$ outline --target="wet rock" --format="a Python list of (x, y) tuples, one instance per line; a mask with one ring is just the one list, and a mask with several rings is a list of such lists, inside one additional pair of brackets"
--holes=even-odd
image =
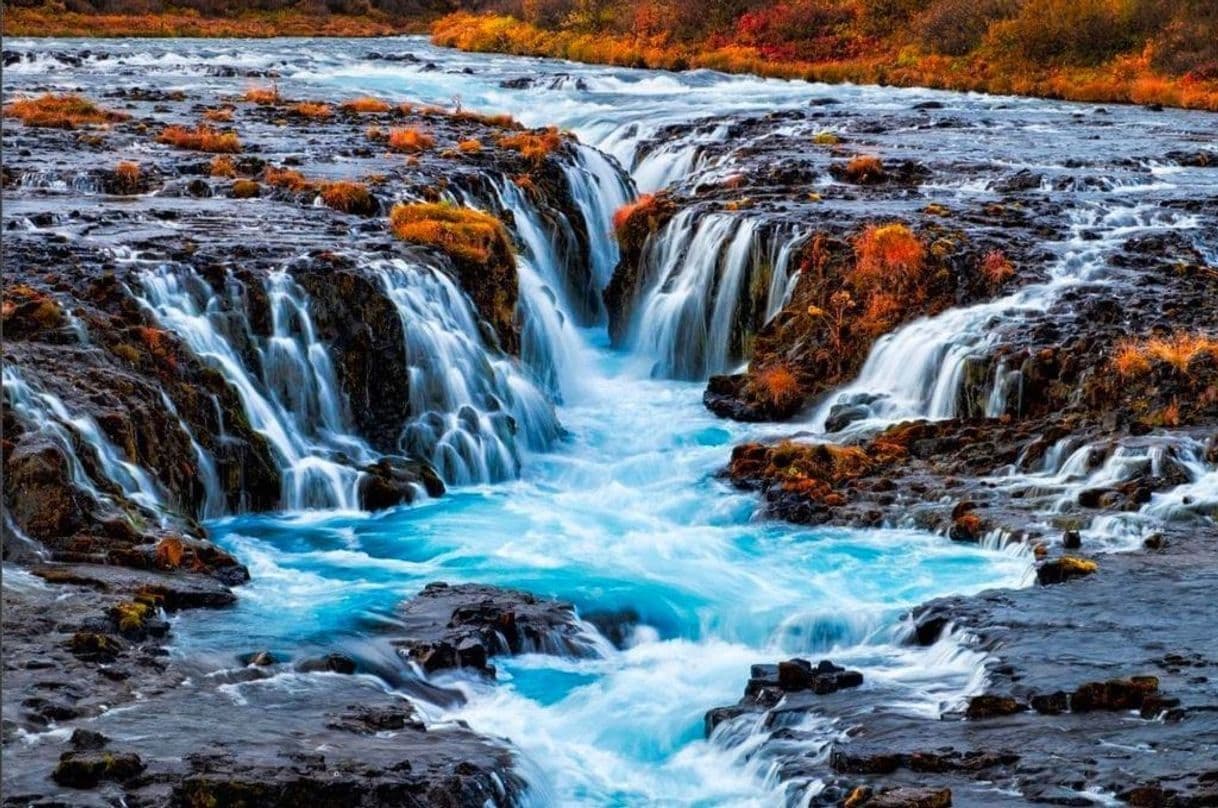
[(487, 660), (496, 655), (535, 652), (580, 657), (595, 655), (594, 641), (576, 619), (574, 609), (570, 604), (536, 597), (530, 593), (478, 584), (451, 585), (440, 582), (429, 584), (414, 598), (406, 602), (398, 611), (404, 637), (394, 641), (402, 654), (418, 664), (427, 674), (457, 668), (465, 668), (493, 677), (494, 670)]
[(1079, 713), (1100, 710), (1139, 710), (1147, 696), (1156, 692), (1159, 685), (1158, 678), (1151, 676), (1140, 676), (1127, 679), (1114, 679), (1103, 682), (1094, 682), (1083, 684), (1071, 694), (1070, 701), (1071, 712)]
[(775, 664), (753, 664), (743, 698), (735, 706), (715, 708), (707, 712), (704, 718), (705, 732), (708, 737), (722, 723), (745, 713), (774, 708), (788, 695), (821, 697), (846, 689), (859, 687), (863, 682), (862, 672), (848, 670), (827, 660), (814, 664), (803, 658), (795, 658)]
[(130, 753), (104, 753), (93, 751), (64, 752), (52, 776), (59, 785), (79, 789), (92, 789), (104, 781), (127, 781), (139, 775), (146, 767), (138, 755)]
[(1072, 579), (1089, 576), (1093, 574), (1098, 570), (1098, 566), (1094, 561), (1068, 556), (1046, 561), (1037, 568), (1037, 580), (1042, 585), (1060, 584)]
[(1027, 710), (1027, 706), (1010, 697), (986, 694), (971, 697), (965, 714), (969, 720), (976, 720), (1013, 715)]
[(360, 506), (366, 510), (380, 510), (400, 505), (413, 503), (420, 493), (433, 497), (441, 496), (445, 490), (445, 486), (433, 466), (425, 461), (396, 457), (383, 457), (374, 463), (364, 467), (365, 476), (360, 480)]
[(345, 655), (333, 653), (319, 658), (303, 660), (296, 665), (296, 670), (305, 673), (315, 673), (319, 672), (352, 675), (357, 671), (357, 665), (355, 661)]
[(78, 728), (74, 730), (69, 742), (75, 750), (82, 751), (94, 751), (102, 748), (107, 745), (108, 739), (102, 733), (89, 730), (82, 728)]
[(869, 787), (861, 786), (852, 791), (842, 804), (846, 808), (946, 808), (952, 805), (952, 792), (948, 789), (931, 789), (907, 787), (893, 788), (874, 791)]
[(1030, 700), (1031, 708), (1039, 713), (1047, 715), (1057, 715), (1069, 710), (1069, 695), (1063, 691), (1057, 691), (1052, 693), (1034, 695)]
[(408, 728), (420, 730), (424, 729), (424, 725), (413, 708), (407, 702), (397, 706), (375, 707), (356, 705), (351, 706), (343, 713), (334, 717), (327, 726), (332, 729), (337, 729), (360, 734), (367, 734), (398, 731)]

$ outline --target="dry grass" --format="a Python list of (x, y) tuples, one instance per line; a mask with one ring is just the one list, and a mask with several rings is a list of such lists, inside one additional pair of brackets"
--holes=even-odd
[(390, 130), (387, 137), (388, 146), (392, 151), (406, 153), (417, 153), (425, 151), (435, 146), (435, 137), (417, 128), (411, 127)]
[(343, 102), (340, 106), (340, 109), (346, 112), (361, 114), (368, 114), (385, 113), (390, 111), (392, 107), (389, 103), (381, 99), (369, 96), (363, 96)]
[(34, 98), (24, 98), (15, 100), (3, 106), (3, 116), (20, 119), (25, 125), (33, 127), (71, 129), (83, 126), (100, 126), (129, 119), (127, 114), (106, 109), (79, 94), (52, 94), (48, 93)]
[(870, 225), (854, 241), (856, 263), (850, 274), (851, 283), (857, 291), (864, 292), (881, 289), (899, 292), (908, 288), (919, 279), (925, 266), (926, 251), (920, 239), (904, 224)]
[(141, 177), (141, 169), (138, 163), (123, 161), (117, 164), (115, 171), (116, 184), (121, 193), (128, 194), (133, 194), (138, 191)]
[(225, 156), (217, 156), (212, 159), (210, 165), (210, 176), (220, 178), (232, 178), (237, 176), (237, 170), (232, 158)]
[(457, 149), (460, 153), (469, 154), (475, 154), (481, 152), (483, 148), (482, 143), (476, 139), (461, 140), (457, 145)]
[(231, 107), (226, 107), (211, 108), (204, 111), (202, 117), (207, 121), (217, 123), (227, 123), (232, 121), (234, 116), (234, 109)]
[(539, 132), (521, 132), (501, 137), (497, 142), (500, 147), (516, 151), (526, 158), (535, 163), (539, 163), (561, 146), (563, 138), (557, 129), (552, 128)]
[(1156, 364), (1165, 364), (1181, 374), (1187, 374), (1192, 361), (1206, 354), (1218, 361), (1218, 338), (1197, 334), (1178, 332), (1169, 336), (1141, 339), (1131, 338), (1118, 343), (1112, 360), (1114, 368), (1119, 375), (1126, 377), (1140, 376), (1150, 372)]
[(324, 204), (333, 209), (342, 212), (363, 215), (370, 215), (376, 212), (376, 202), (364, 184), (350, 181), (325, 182), (320, 189), (320, 195)]
[(333, 116), (333, 112), (330, 106), (322, 103), (308, 102), (302, 102), (293, 106), (290, 111), (296, 115), (310, 119), (327, 119)]
[(239, 153), (242, 149), (240, 141), (236, 133), (229, 131), (221, 131), (206, 125), (199, 125), (193, 130), (182, 126), (172, 125), (165, 128), (157, 138), (159, 142), (182, 149), (213, 153)]
[(252, 86), (246, 89), (242, 97), (243, 101), (260, 105), (274, 105), (280, 103), (281, 97), (277, 84), (268, 86)]
[(654, 194), (642, 194), (634, 201), (625, 205), (617, 210), (613, 216), (613, 224), (615, 231), (621, 232), (636, 215), (649, 215), (651, 211), (655, 209), (658, 197)]
[(848, 181), (858, 184), (868, 184), (882, 181), (886, 176), (882, 160), (876, 156), (868, 155), (857, 155), (850, 159), (844, 170), (844, 174)]
[(390, 214), (391, 231), (399, 238), (410, 243), (436, 247), (458, 258), (476, 263), (487, 263), (495, 253), (510, 248), (506, 230), (498, 219), (486, 213), (469, 208), (440, 203), (412, 203), (395, 205)]
[(802, 399), (802, 387), (793, 371), (786, 364), (775, 364), (751, 374), (748, 383), (750, 397), (763, 403), (775, 410), (786, 411), (798, 405)]
[(246, 199), (259, 197), (261, 193), (261, 187), (256, 181), (248, 179), (238, 179), (232, 184), (231, 191), (231, 197), (238, 199)]
[(295, 192), (316, 189), (315, 184), (305, 178), (301, 172), (289, 169), (278, 169), (269, 166), (264, 172), (263, 179), (269, 185)]

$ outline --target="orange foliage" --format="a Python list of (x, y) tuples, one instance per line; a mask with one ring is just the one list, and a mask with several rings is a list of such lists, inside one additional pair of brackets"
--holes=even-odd
[(373, 9), (359, 15), (332, 13), (319, 14), (304, 8), (286, 8), (273, 11), (245, 10), (230, 16), (205, 16), (192, 9), (174, 8), (156, 13), (115, 13), (101, 14), (66, 11), (62, 3), (27, 7), (5, 2), (3, 18), (5, 36), (68, 37), (200, 37), (261, 38), (291, 36), (371, 37), (399, 35), (405, 32), (421, 33), (425, 30), (419, 20), (391, 20)]
[(326, 119), (332, 117), (332, 111), (331, 107), (322, 103), (302, 102), (295, 105), (291, 108), (292, 112), (302, 117), (313, 119)]
[(387, 102), (377, 98), (369, 96), (365, 96), (343, 102), (339, 107), (344, 111), (363, 114), (368, 113), (383, 113), (387, 112), (391, 109), (391, 105)]
[(199, 125), (193, 130), (181, 126), (173, 125), (165, 128), (158, 137), (158, 141), (181, 149), (217, 153), (236, 153), (241, 151), (241, 144), (235, 132), (222, 132), (205, 125)]
[(802, 395), (802, 387), (792, 370), (784, 364), (775, 364), (760, 370), (750, 375), (749, 386), (753, 396), (762, 400), (776, 409), (784, 410), (798, 403)]
[(204, 111), (202, 117), (208, 121), (220, 123), (225, 123), (233, 121), (234, 111), (232, 107), (220, 107), (218, 108), (211, 108)]
[(875, 182), (883, 179), (885, 175), (883, 164), (879, 157), (868, 155), (858, 155), (849, 160), (844, 170), (845, 175), (849, 181), (859, 184), (865, 184)]
[(992, 287), (998, 287), (1015, 275), (1015, 268), (1001, 250), (993, 250), (986, 254), (981, 265), (981, 272)]
[(321, 187), (320, 193), (323, 203), (332, 209), (347, 213), (368, 214), (375, 212), (376, 204), (366, 186), (360, 183), (348, 181), (325, 182)]
[(1118, 374), (1125, 377), (1142, 375), (1150, 372), (1155, 363), (1166, 364), (1182, 374), (1188, 373), (1190, 364), (1199, 357), (1207, 354), (1218, 361), (1218, 339), (1204, 335), (1177, 332), (1169, 336), (1122, 340), (1117, 344), (1112, 363)]
[(269, 166), (264, 173), (264, 181), (271, 186), (283, 188), (295, 192), (312, 189), (315, 187), (313, 183), (307, 180), (301, 172), (289, 169), (278, 169)]
[(850, 282), (855, 289), (861, 292), (883, 289), (897, 292), (907, 290), (919, 279), (925, 266), (925, 249), (920, 239), (904, 224), (889, 224), (880, 226), (870, 225), (854, 241), (856, 263), (850, 274)]
[(469, 154), (478, 153), (482, 151), (482, 145), (480, 141), (476, 139), (461, 140), (457, 145), (458, 152)]
[(184, 542), (179, 537), (169, 537), (162, 539), (155, 547), (155, 563), (157, 567), (164, 569), (176, 569), (181, 566), (185, 552)]
[(655, 194), (642, 194), (634, 201), (625, 205), (617, 210), (613, 216), (613, 224), (615, 231), (622, 231), (634, 216), (648, 213), (656, 206), (657, 198)]
[(135, 193), (138, 189), (141, 176), (141, 171), (140, 166), (135, 162), (124, 161), (117, 164), (115, 171), (117, 183), (122, 192), (129, 194)]
[(390, 149), (397, 152), (417, 153), (431, 148), (436, 144), (433, 136), (416, 128), (400, 128), (390, 130), (388, 134), (388, 144)]
[(26, 126), (49, 128), (72, 129), (81, 126), (98, 126), (129, 119), (127, 114), (105, 109), (85, 97), (75, 94), (48, 94), (32, 98), (16, 99), (3, 107), (3, 116), (19, 118)]
[(242, 97), (244, 101), (261, 105), (273, 105), (279, 103), (281, 99), (278, 87), (275, 84), (270, 86), (252, 86), (247, 89)]
[(235, 177), (237, 173), (235, 165), (232, 159), (226, 156), (217, 156), (212, 159), (210, 165), (210, 176), (214, 177), (227, 178)]
[(486, 213), (469, 208), (440, 203), (408, 203), (395, 205), (390, 214), (391, 229), (396, 236), (405, 241), (439, 248), (458, 258), (480, 264), (488, 262), (494, 253), (510, 249), (506, 231), (498, 219)]
[(562, 136), (556, 128), (550, 128), (539, 133), (526, 131), (504, 136), (497, 141), (498, 146), (516, 151), (535, 163), (539, 163), (556, 149), (560, 147), (563, 141)]

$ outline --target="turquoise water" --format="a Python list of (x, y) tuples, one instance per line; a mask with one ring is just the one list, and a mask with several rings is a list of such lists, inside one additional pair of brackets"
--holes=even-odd
[(501, 661), (498, 686), (451, 676), (436, 681), (466, 694), (464, 706), (424, 706), (434, 720), (462, 718), (481, 731), (508, 737), (520, 750), (539, 803), (595, 805), (764, 803), (772, 799), (762, 761), (745, 762), (748, 747), (703, 741), (703, 714), (711, 707), (733, 703), (741, 696), (750, 664), (797, 654), (831, 657), (863, 668), (870, 687), (889, 687), (908, 710), (929, 710), (977, 685), (978, 659), (953, 647), (916, 651), (893, 643), (902, 610), (935, 595), (1020, 583), (1028, 565), (1021, 556), (964, 546), (920, 532), (804, 529), (753, 518), (758, 500), (716, 479), (735, 444), (766, 430), (717, 420), (701, 405), (702, 385), (648, 379), (648, 366), (589, 343), (585, 389), (558, 412), (569, 434), (556, 452), (528, 457), (519, 482), (455, 491), (441, 499), (383, 514), (321, 513), (233, 518), (208, 525), (214, 537), (249, 565), (254, 580), (241, 590), (236, 610), (181, 620), (177, 653), (210, 656), (215, 665), (232, 666), (240, 653), (267, 647), (285, 656), (335, 649), (402, 671), (382, 638), (392, 635), (392, 609), (432, 580), (487, 582), (571, 600), (583, 615), (632, 608), (640, 618), (628, 647), (588, 661), (534, 655)]

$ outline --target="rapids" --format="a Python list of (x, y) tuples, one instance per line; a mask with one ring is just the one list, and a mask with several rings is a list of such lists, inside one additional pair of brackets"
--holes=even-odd
[[(269, 441), (285, 473), (284, 514), (220, 515), (209, 505), (206, 526), (253, 574), (234, 609), (176, 618), (172, 652), (210, 670), (235, 667), (237, 655), (266, 648), (285, 658), (338, 648), (383, 673), (384, 686), (418, 694), (381, 634), (393, 624), (393, 607), (431, 581), (491, 583), (569, 599), (593, 624), (625, 626), (625, 646), (582, 661), (532, 654), (498, 661), (498, 685), (450, 675), (435, 680), (465, 697), (422, 704), (431, 722), (467, 721), (475, 730), (511, 739), (537, 805), (767, 805), (804, 796), (780, 782), (758, 746), (769, 730), (737, 721), (703, 739), (703, 713), (739, 698), (751, 664), (799, 655), (826, 657), (864, 671), (867, 688), (894, 710), (934, 716), (984, 687), (982, 658), (949, 640), (922, 650), (903, 645), (902, 613), (930, 597), (1026, 584), (1031, 560), (1014, 548), (976, 548), (910, 529), (860, 530), (797, 528), (756, 519), (757, 500), (717, 479), (732, 445), (793, 430), (722, 422), (701, 405), (704, 379), (743, 363), (728, 347), (737, 291), (759, 261), (772, 266), (765, 313), (775, 314), (790, 292), (791, 255), (807, 233), (793, 228), (763, 237), (756, 220), (735, 216), (678, 217), (654, 249), (661, 280), (645, 293), (628, 351), (609, 348), (599, 298), (617, 260), (611, 213), (635, 194), (727, 175), (733, 162), (728, 125), (736, 117), (833, 102), (858, 112), (898, 116), (916, 103), (934, 101), (972, 125), (927, 136), (909, 121), (882, 136), (886, 150), (917, 159), (942, 149), (977, 165), (1027, 166), (1058, 174), (1101, 133), (1112, 160), (1127, 158), (1136, 168), (1081, 197), (1045, 282), (1004, 299), (915, 322), (878, 343), (859, 379), (840, 392), (882, 395), (870, 425), (904, 416), (950, 417), (961, 359), (984, 348), (990, 322), (1046, 306), (1062, 288), (1098, 278), (1106, 246), (1133, 231), (1189, 228), (1187, 214), (1162, 212), (1152, 203), (1173, 178), (1146, 165), (1136, 140), (1192, 127), (1189, 116), (915, 90), (792, 83), (700, 71), (679, 75), (445, 51), (409, 38), (375, 42), (375, 49), (413, 57), (398, 62), (368, 57), (373, 42), (125, 41), (100, 42), (80, 68), (63, 73), (47, 53), (73, 44), (11, 40), (7, 46), (39, 55), (7, 68), (17, 82), (89, 86), (90, 76), (137, 80), (165, 89), (235, 86), (219, 66), (278, 72), (284, 93), (327, 99), (366, 94), (511, 113), (527, 124), (569, 127), (587, 145), (566, 174), (589, 233), (592, 289), (572, 288), (560, 242), (513, 185), (468, 203), (513, 213), (526, 327), (520, 365), (488, 353), (464, 295), (443, 271), (391, 261), (372, 264), (402, 316), (419, 419), (402, 437), (405, 449), (431, 458), (451, 486), (447, 496), (379, 514), (358, 512), (356, 463), (375, 455), (353, 429), (325, 346), (316, 339), (306, 297), (286, 273), (271, 279), (275, 336), (258, 350), (257, 372), (240, 354), (241, 327), (184, 269), (140, 265), (137, 294), (153, 317), (213, 363), (239, 393), (250, 421)], [(4, 383), (11, 402), (68, 446), (96, 429), (6, 369)], [(159, 504), (154, 482), (112, 452), (102, 452), (109, 476), (151, 511)], [(1196, 490), (1158, 497), (1148, 511), (1169, 511), (1182, 496), (1214, 496), (1214, 473), (1189, 454)], [(1047, 465), (1039, 484), (1063, 488), (1075, 480), (1066, 459)], [(946, 197), (982, 197), (990, 191), (983, 180), (937, 189)], [(802, 726), (812, 756), (842, 728)], [(290, 672), (272, 681), (289, 692), (301, 685)], [(832, 398), (804, 427), (821, 430)], [(992, 408), (1001, 411), (1008, 384), (1000, 379)], [(55, 179), (28, 177), (21, 182), (54, 190)], [(664, 128), (695, 121), (700, 125), (674, 136)], [(247, 685), (226, 685), (236, 700)]]

